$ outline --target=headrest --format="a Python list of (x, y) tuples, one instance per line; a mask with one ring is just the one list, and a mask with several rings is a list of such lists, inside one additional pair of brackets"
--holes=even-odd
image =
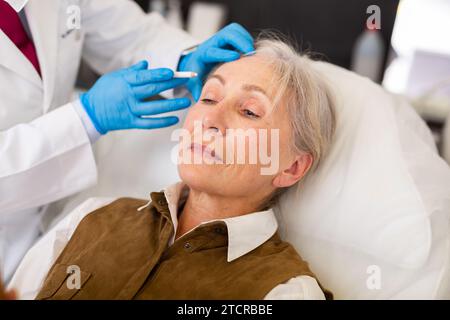
[[(324, 285), (335, 291), (336, 297), (354, 298), (393, 297), (391, 293), (401, 289), (385, 284), (383, 291), (371, 292), (366, 283), (371, 271), (383, 266), (386, 270), (418, 270), (427, 266), (434, 245), (433, 236), (432, 216), (443, 218), (443, 225), (436, 227), (448, 232), (450, 209), (450, 168), (438, 155), (430, 132), (424, 123), (407, 103), (399, 97), (390, 94), (369, 80), (339, 67), (323, 62), (314, 62), (313, 66), (329, 83), (336, 97), (337, 125), (335, 140), (329, 153), (317, 170), (298, 186), (288, 191), (280, 200), (278, 214), (284, 237), (294, 245), (311, 265)], [(385, 274), (385, 280), (393, 275)]]

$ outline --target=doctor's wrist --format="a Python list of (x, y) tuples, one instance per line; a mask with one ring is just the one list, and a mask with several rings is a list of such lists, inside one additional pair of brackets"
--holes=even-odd
[(72, 102), (72, 104), (75, 110), (80, 118), (88, 136), (91, 143), (92, 144), (98, 140), (101, 136), (103, 133), (98, 130), (93, 119), (92, 118), (87, 109), (83, 104), (82, 99), (80, 94), (80, 98)]

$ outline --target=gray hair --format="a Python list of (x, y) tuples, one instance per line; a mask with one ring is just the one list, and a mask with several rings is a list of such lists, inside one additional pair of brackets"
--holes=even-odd
[(312, 66), (313, 61), (308, 55), (298, 53), (295, 48), (275, 35), (266, 33), (261, 35), (255, 42), (256, 54), (268, 59), (274, 70), (274, 76), (273, 80), (277, 90), (274, 107), (277, 108), (281, 97), (287, 102), (287, 109), (291, 120), (292, 138), (291, 148), (295, 152), (306, 152), (312, 155), (313, 161), (310, 171), (314, 171), (327, 152), (332, 142), (336, 126), (335, 103), (331, 90), (325, 81)]

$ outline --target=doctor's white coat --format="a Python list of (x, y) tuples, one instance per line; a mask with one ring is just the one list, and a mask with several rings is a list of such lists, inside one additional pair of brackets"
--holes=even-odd
[[(4, 279), (8, 279), (24, 254), (39, 235), (44, 205), (84, 189), (96, 182), (97, 170), (89, 138), (81, 120), (70, 102), (81, 58), (85, 59), (92, 68), (101, 74), (130, 65), (142, 59), (148, 59), (152, 68), (163, 67), (176, 68), (181, 51), (195, 44), (195, 40), (182, 31), (168, 25), (161, 16), (155, 13), (145, 15), (136, 4), (127, 0), (10, 0), (11, 5), (20, 6), (26, 3), (24, 10), (28, 24), (37, 52), (42, 74), (42, 79), (28, 60), (0, 29), (0, 266)], [(79, 8), (81, 16), (81, 29), (71, 29), (70, 20), (75, 9)]]

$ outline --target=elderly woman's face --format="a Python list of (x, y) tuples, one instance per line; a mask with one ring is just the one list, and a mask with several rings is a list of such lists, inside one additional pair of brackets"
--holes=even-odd
[[(276, 189), (274, 182), (275, 177), (291, 165), (293, 158), (289, 145), (291, 134), (288, 115), (282, 100), (274, 113), (272, 103), (277, 89), (272, 80), (273, 72), (269, 63), (263, 58), (256, 55), (221, 65), (209, 78), (205, 84), (199, 101), (191, 107), (183, 127), (188, 130), (192, 137), (200, 135), (199, 144), (194, 142), (195, 138), (189, 143), (183, 145), (179, 150), (205, 160), (200, 163), (182, 163), (177, 166), (183, 181), (193, 188), (224, 196), (245, 197), (259, 193), (261, 197), (266, 196)], [(238, 139), (245, 142), (244, 149)], [(272, 163), (268, 164), (267, 157), (271, 158)], [(271, 165), (273, 170), (267, 170)]]

